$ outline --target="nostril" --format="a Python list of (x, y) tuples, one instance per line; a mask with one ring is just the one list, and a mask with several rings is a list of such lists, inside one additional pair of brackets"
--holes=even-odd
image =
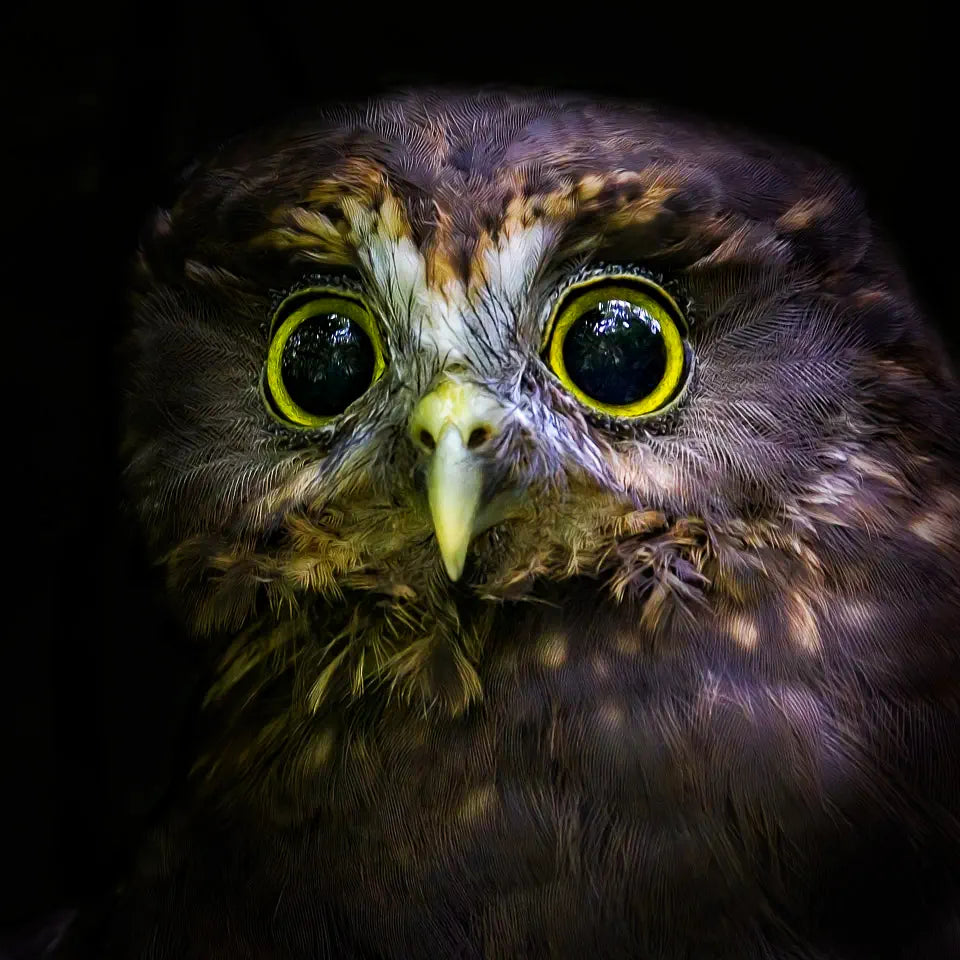
[(428, 430), (422, 429), (419, 434), (419, 442), (428, 450), (433, 451), (435, 448), (435, 442), (433, 437)]
[(473, 429), (470, 434), (468, 440), (468, 448), (474, 449), (484, 444), (490, 438), (491, 432), (488, 426), (482, 426)]

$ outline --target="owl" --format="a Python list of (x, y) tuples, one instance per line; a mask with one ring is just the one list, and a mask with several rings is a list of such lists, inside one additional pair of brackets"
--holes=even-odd
[(331, 110), (226, 146), (192, 172), (180, 198), (146, 229), (136, 268), (124, 450), (128, 495), (176, 610), (209, 665), (189, 769), (112, 898), (90, 954), (101, 960), (382, 960), (604, 957), (640, 960), (895, 960), (960, 957), (960, 390), (943, 346), (856, 189), (821, 157), (711, 122), (589, 96), (524, 92), (409, 91)]

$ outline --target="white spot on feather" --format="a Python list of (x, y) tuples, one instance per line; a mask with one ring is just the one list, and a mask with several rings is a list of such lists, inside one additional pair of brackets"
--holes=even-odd
[(756, 648), (759, 641), (759, 630), (755, 620), (742, 613), (736, 613), (731, 618), (729, 624), (729, 632), (734, 641), (743, 648), (750, 650)]
[(808, 653), (812, 653), (818, 650), (820, 646), (820, 636), (817, 620), (811, 606), (799, 591), (794, 591), (789, 596), (787, 606), (787, 614), (791, 630), (792, 637), (797, 646)]

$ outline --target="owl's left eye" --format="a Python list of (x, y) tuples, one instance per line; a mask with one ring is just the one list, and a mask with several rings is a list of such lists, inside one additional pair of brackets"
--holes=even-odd
[(582, 403), (598, 411), (616, 417), (638, 417), (659, 412), (677, 397), (683, 382), (686, 353), (683, 340), (683, 318), (675, 301), (659, 284), (640, 275), (595, 274), (568, 287), (551, 314), (545, 358), (556, 376)]
[(307, 427), (322, 426), (343, 412), (379, 379), (385, 367), (383, 346), (374, 317), (363, 301), (351, 295), (323, 289), (299, 291), (281, 304), (275, 316), (265, 373), (265, 392), (274, 410), (291, 423)]

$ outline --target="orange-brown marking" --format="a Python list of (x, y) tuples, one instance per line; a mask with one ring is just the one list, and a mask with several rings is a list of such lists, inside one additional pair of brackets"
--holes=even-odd
[(828, 198), (822, 197), (802, 199), (788, 209), (777, 221), (777, 228), (788, 231), (798, 231), (810, 227), (812, 223), (829, 215), (834, 209), (833, 205)]

